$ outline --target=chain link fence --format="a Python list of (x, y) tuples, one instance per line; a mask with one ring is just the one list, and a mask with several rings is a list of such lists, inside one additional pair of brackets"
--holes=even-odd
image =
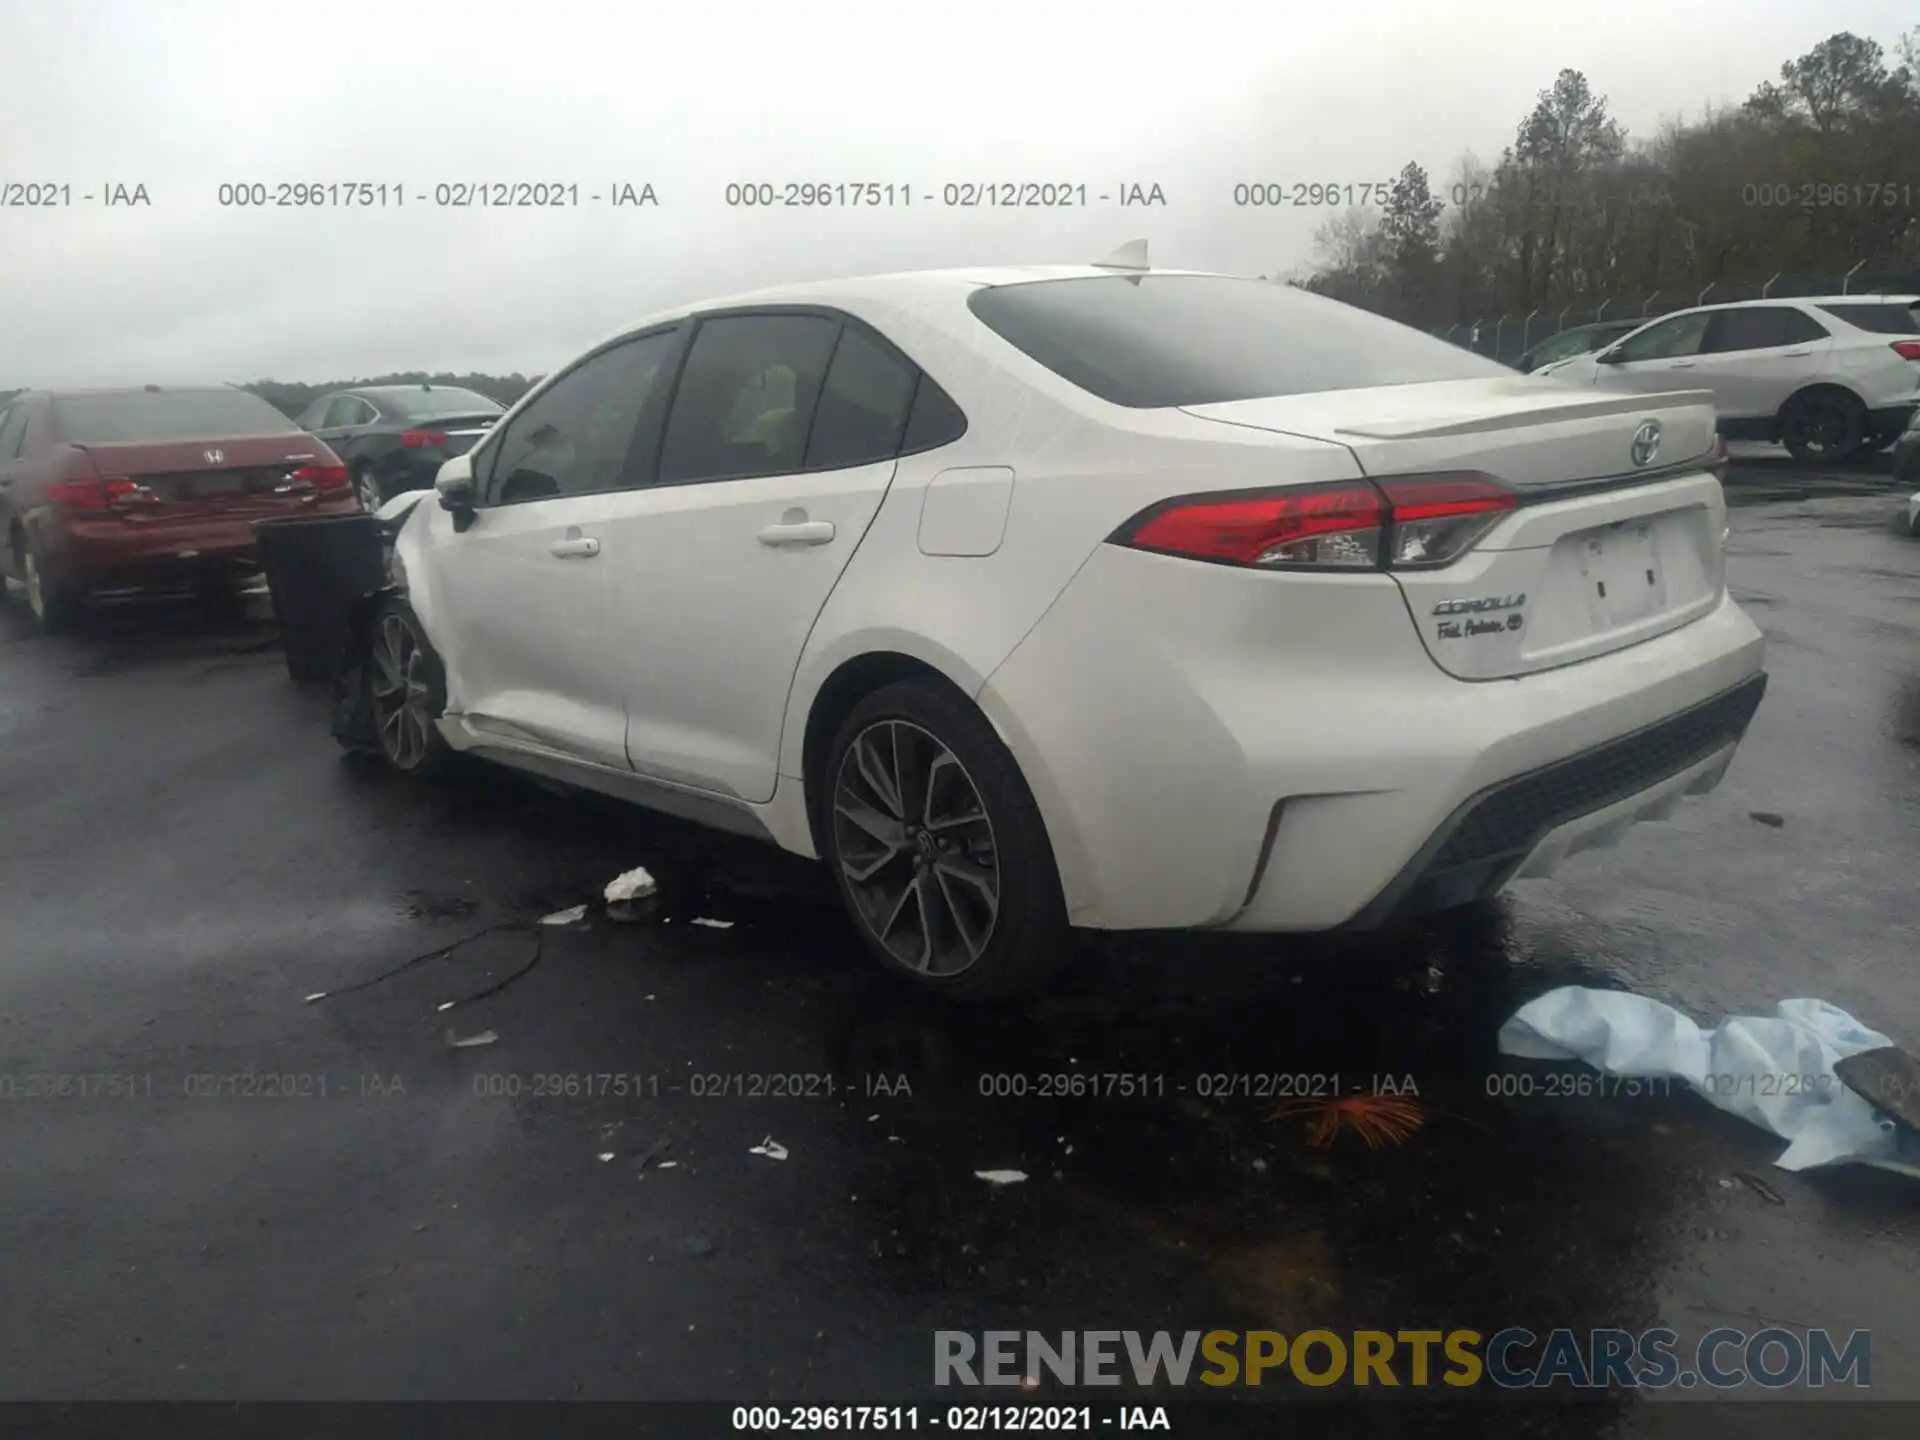
[(1595, 305), (1571, 305), (1559, 308), (1542, 307), (1527, 313), (1504, 314), (1433, 329), (1433, 335), (1510, 365), (1551, 336), (1577, 326), (1612, 321), (1647, 321), (1678, 310), (1733, 301), (1817, 295), (1920, 294), (1920, 269), (1867, 272), (1864, 263), (1843, 275), (1777, 275), (1762, 283), (1711, 284), (1695, 294), (1661, 291), (1638, 297), (1608, 296)]

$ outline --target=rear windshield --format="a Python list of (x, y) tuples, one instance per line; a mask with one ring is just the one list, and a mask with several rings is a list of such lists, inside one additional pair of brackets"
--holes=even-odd
[(497, 402), (476, 392), (457, 388), (437, 389), (382, 393), (381, 398), (386, 404), (401, 415), (413, 418), (427, 418), (446, 415), (502, 413), (504, 407)]
[(301, 434), (294, 422), (266, 400), (243, 390), (211, 390), (142, 391), (58, 398), (53, 401), (55, 430), (59, 439), (78, 444), (227, 438)]
[(1920, 308), (1901, 303), (1853, 304), (1822, 305), (1815, 307), (1858, 328), (1875, 333), (1899, 335), (1920, 335)]
[(1511, 368), (1404, 325), (1291, 286), (1227, 276), (1118, 275), (1033, 282), (979, 289), (968, 298), (973, 313), (994, 332), (1058, 375), (1104, 400), (1134, 408), (1153, 408), (1433, 381), (1512, 376)]

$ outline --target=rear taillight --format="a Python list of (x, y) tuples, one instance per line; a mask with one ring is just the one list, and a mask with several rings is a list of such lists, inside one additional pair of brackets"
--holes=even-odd
[(1388, 569), (1432, 568), (1448, 564), (1462, 555), (1517, 506), (1517, 495), (1497, 482), (1476, 472), (1390, 478), (1377, 482), (1391, 508), (1389, 537), (1385, 552)]
[(294, 483), (307, 485), (318, 491), (334, 491), (348, 489), (351, 484), (348, 469), (342, 465), (310, 465), (294, 470), (288, 478)]
[(82, 479), (50, 483), (44, 493), (49, 504), (72, 509), (104, 509), (109, 501), (106, 485), (98, 480)]
[(404, 448), (422, 448), (446, 444), (448, 440), (447, 434), (442, 432), (415, 430), (402, 431), (401, 442)]
[(1424, 569), (1450, 564), (1473, 545), (1518, 504), (1513, 492), (1483, 474), (1466, 472), (1388, 478), (1375, 482), (1346, 482), (1284, 491), (1191, 498), (1156, 506), (1115, 534), (1114, 541), (1136, 548), (1229, 564), (1266, 568), (1333, 570)]
[(1130, 547), (1235, 565), (1360, 569), (1373, 569), (1379, 564), (1384, 506), (1379, 492), (1363, 482), (1309, 487), (1284, 492), (1183, 500), (1155, 508), (1114, 537)]
[(1911, 340), (1892, 341), (1892, 348), (1902, 357), (1911, 361), (1920, 361), (1920, 340)]

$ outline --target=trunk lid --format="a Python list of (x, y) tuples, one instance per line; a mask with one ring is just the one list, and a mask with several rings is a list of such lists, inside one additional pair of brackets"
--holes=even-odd
[[(1595, 657), (1677, 629), (1714, 610), (1724, 591), (1725, 498), (1710, 466), (1715, 440), (1715, 413), (1706, 391), (1621, 396), (1518, 376), (1249, 400), (1188, 407), (1198, 417), (1344, 444), (1369, 478), (1477, 470), (1514, 489), (1521, 503), (1468, 553), (1442, 569), (1393, 571), (1427, 651), (1442, 669), (1466, 681), (1512, 678)], [(1657, 427), (1657, 449), (1645, 455), (1647, 426)]]
[(309, 466), (337, 466), (339, 461), (325, 444), (309, 434), (231, 437), (210, 440), (85, 443), (74, 446), (86, 454), (100, 480), (128, 479), (146, 488), (138, 502), (115, 506), (131, 523), (152, 524), (219, 517), (246, 521), (299, 513), (312, 487), (292, 480), (293, 471)]
[(500, 417), (497, 413), (484, 412), (476, 414), (433, 417), (431, 421), (409, 422), (408, 428), (446, 436), (445, 441), (431, 448), (446, 459), (465, 454), (484, 438)]

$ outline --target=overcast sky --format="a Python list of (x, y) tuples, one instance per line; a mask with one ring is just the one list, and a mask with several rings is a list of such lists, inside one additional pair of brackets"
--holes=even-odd
[[(887, 0), (462, 2), (333, 0), (322, 7), (182, 0), (0, 0), (0, 182), (71, 185), (70, 207), (0, 209), (0, 387), (262, 379), (321, 381), (405, 369), (540, 373), (651, 309), (787, 280), (949, 264), (1096, 260), (1127, 238), (1149, 237), (1154, 263), (1252, 273), (1281, 273), (1307, 261), (1324, 209), (1235, 209), (1237, 181), (1384, 184), (1410, 159), (1427, 166), (1440, 190), (1465, 150), (1493, 160), (1558, 67), (1581, 68), (1635, 135), (1715, 101), (1737, 101), (1832, 31), (1847, 28), (1890, 45), (1916, 15), (1894, 0), (1612, 0), (1600, 7), (1525, 0), (1360, 0), (1347, 4)], [(912, 188), (907, 208), (748, 211), (726, 205), (729, 182), (883, 182)], [(400, 208), (223, 208), (218, 187), (233, 182), (383, 182), (406, 193)], [(942, 208), (945, 184), (1046, 180), (1088, 187), (1088, 207), (1046, 211)], [(579, 206), (537, 210), (436, 208), (436, 185), (479, 181), (577, 184)], [(588, 197), (651, 183), (659, 205), (617, 209)], [(1166, 206), (1123, 210), (1099, 194), (1159, 185)], [(104, 208), (97, 197), (110, 185), (145, 185), (150, 206)]]

